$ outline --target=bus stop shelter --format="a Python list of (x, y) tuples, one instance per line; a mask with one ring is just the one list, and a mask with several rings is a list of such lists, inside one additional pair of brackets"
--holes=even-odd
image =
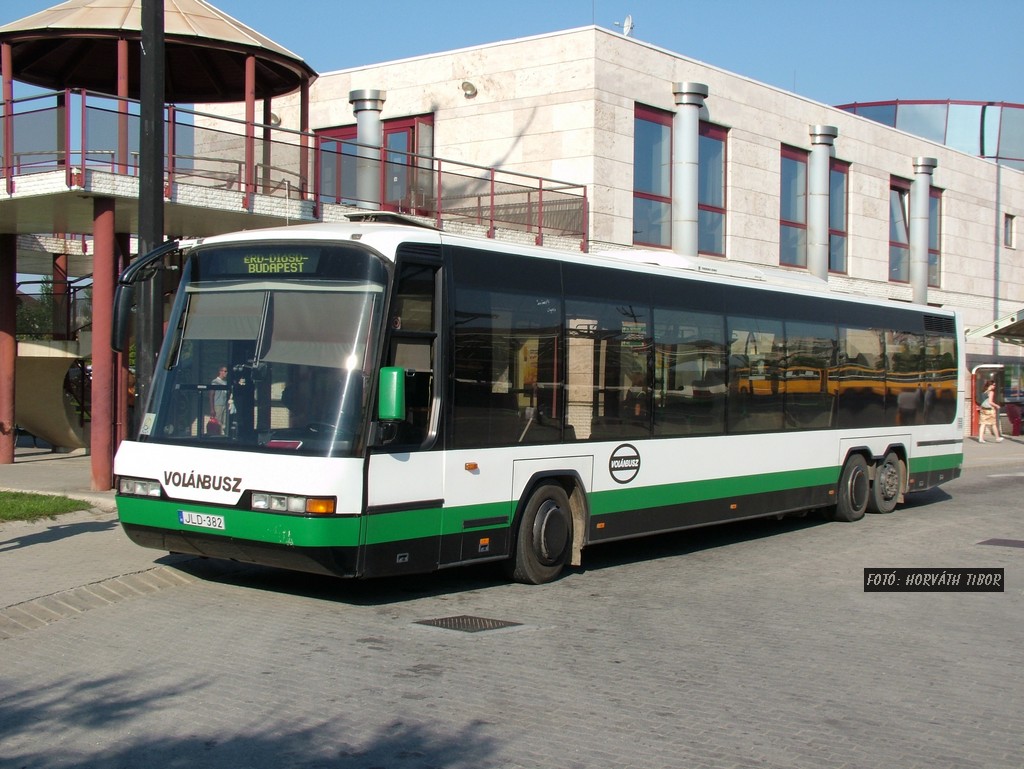
[[(999, 342), (1021, 346), (1024, 345), (1024, 308), (999, 318), (984, 326), (969, 331), (964, 335), (967, 341), (988, 338)], [(1013, 426), (1014, 435), (1019, 434), (1020, 428), (1019, 404), (1011, 404), (1015, 410), (1011, 413), (1009, 408), (1003, 410)], [(972, 371), (972, 389), (976, 389), (980, 378), (988, 376), (986, 369), (995, 368), (1001, 369), (1003, 366), (981, 366)], [(977, 413), (971, 419), (972, 435), (977, 433)], [(975, 402), (975, 394), (971, 392), (971, 402)]]
[(1024, 307), (1022, 309), (998, 319), (986, 325), (967, 332), (965, 336), (968, 341), (983, 337), (987, 337), (1000, 342), (1020, 345), (1024, 345)]

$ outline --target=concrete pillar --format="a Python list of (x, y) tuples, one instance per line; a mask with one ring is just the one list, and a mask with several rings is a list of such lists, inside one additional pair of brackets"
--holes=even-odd
[(810, 125), (809, 129), (812, 145), (809, 161), (807, 227), (808, 233), (808, 260), (807, 265), (809, 273), (823, 280), (828, 280), (829, 248), (829, 210), (830, 162), (834, 140), (838, 135), (838, 127), (826, 125)]
[(117, 85), (118, 107), (118, 138), (117, 161), (117, 174), (127, 174), (129, 170), (129, 101), (129, 47), (127, 38), (120, 38), (117, 43)]
[(245, 119), (244, 180), (245, 207), (251, 209), (256, 188), (255, 149), (255, 108), (256, 76), (256, 60), (254, 55), (248, 55), (245, 62), (245, 83), (244, 87), (245, 103)]
[[(134, 378), (129, 369), (129, 353), (125, 351), (114, 355), (117, 380), (116, 395), (114, 402), (115, 414), (114, 444), (113, 449), (115, 453), (121, 442), (133, 436), (133, 427), (129, 410), (129, 385), (134, 389)], [(119, 258), (116, 268), (116, 273), (120, 274), (129, 265), (131, 257), (131, 233), (118, 233), (115, 235), (116, 251)]]
[(15, 420), (15, 373), (17, 352), (16, 331), (16, 270), (17, 234), (3, 232), (0, 236), (0, 464), (12, 464), (14, 460), (16, 439)]
[(299, 183), (302, 199), (306, 200), (309, 190), (309, 132), (310, 128), (309, 111), (309, 82), (304, 80), (300, 88), (300, 105), (299, 126), (300, 134), (299, 165)]
[(3, 165), (5, 172), (6, 192), (11, 195), (14, 191), (14, 175), (13, 106), (13, 79), (12, 48), (10, 42), (6, 41), (0, 43), (0, 77), (2, 77), (2, 96), (4, 103), (4, 109), (2, 119), (2, 139)]
[(911, 186), (910, 215), (910, 280), (914, 303), (927, 304), (928, 292), (929, 213), (929, 203), (932, 174), (938, 163), (937, 158), (927, 157), (915, 157), (914, 162), (914, 179)]
[(708, 85), (692, 82), (678, 82), (673, 84), (673, 92), (678, 110), (673, 121), (672, 132), (672, 250), (680, 254), (696, 256), (698, 252), (699, 234), (698, 204), (699, 200), (699, 131), (700, 112), (709, 93)]
[(383, 126), (381, 118), (386, 92), (381, 90), (363, 89), (350, 91), (349, 97), (357, 122), (357, 143), (364, 146), (357, 147), (356, 194), (358, 207), (377, 210), (381, 205), (381, 183), (382, 173), (380, 148), (383, 144)]
[(258, 180), (263, 194), (268, 195), (272, 193), (272, 177), (271, 168), (273, 160), (272, 155), (272, 124), (274, 120), (274, 114), (272, 110), (272, 100), (269, 96), (263, 99), (262, 126), (263, 124), (261, 143), (262, 143), (261, 174)]
[(109, 198), (95, 198), (93, 206), (93, 234), (94, 256), (93, 289), (93, 334), (90, 443), (91, 463), (91, 486), (94, 491), (111, 489), (114, 445), (115, 397), (116, 378), (114, 353), (108, 342), (111, 336), (114, 287), (116, 282), (117, 263), (114, 225), (115, 217), (115, 202)]

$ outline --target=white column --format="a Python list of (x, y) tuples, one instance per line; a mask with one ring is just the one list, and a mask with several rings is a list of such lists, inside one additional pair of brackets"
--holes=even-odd
[(708, 85), (692, 82), (678, 82), (673, 84), (675, 103), (679, 108), (672, 125), (672, 250), (680, 254), (696, 256), (698, 252), (699, 223), (698, 219), (699, 185), (699, 131), (700, 111), (709, 92)]
[(929, 213), (930, 209), (929, 203), (932, 174), (938, 163), (937, 158), (927, 157), (915, 157), (914, 162), (914, 180), (911, 187), (910, 224), (910, 280), (914, 303), (927, 304), (928, 290)]
[(838, 135), (838, 127), (826, 125), (811, 125), (809, 128), (812, 144), (809, 160), (807, 226), (808, 241), (807, 266), (809, 273), (823, 280), (828, 280), (829, 246), (829, 216), (830, 162), (834, 140)]
[(350, 91), (349, 100), (353, 107), (357, 123), (357, 134), (356, 141), (360, 145), (357, 149), (356, 192), (356, 205), (361, 208), (379, 209), (381, 205), (381, 148), (383, 144), (383, 127), (381, 115), (387, 92), (380, 90), (362, 89)]

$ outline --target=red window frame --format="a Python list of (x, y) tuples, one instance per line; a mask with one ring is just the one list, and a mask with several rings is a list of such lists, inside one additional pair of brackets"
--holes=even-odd
[[(849, 184), (851, 163), (831, 158), (830, 163), (830, 173), (829, 192), (830, 196), (829, 219), (829, 271), (835, 274), (847, 274), (849, 270), (849, 253), (848, 249), (849, 239), (848, 223), (849, 219)], [(831, 173), (842, 174), (845, 180), (844, 186), (843, 219), (841, 228), (833, 226), (831, 214)], [(833, 236), (844, 238), (843, 270), (836, 270), (832, 268), (831, 251), (831, 240)]]
[(780, 264), (791, 267), (807, 267), (807, 245), (806, 241), (807, 223), (808, 187), (809, 155), (808, 151), (794, 147), (782, 145), (779, 158), (792, 160), (803, 165), (804, 188), (802, 193), (803, 201), (802, 221), (791, 220), (783, 217), (782, 212), (781, 185), (781, 170), (780, 174), (780, 201), (779, 218), (780, 234), (783, 227), (786, 227), (803, 231), (804, 235), (803, 263), (781, 262), (781, 235), (780, 239)]
[[(911, 181), (891, 176), (889, 187), (889, 199), (886, 204), (889, 212), (889, 231), (890, 235), (889, 244), (889, 264), (888, 269), (890, 282), (905, 284), (909, 282), (910, 234), (910, 199)], [(891, 196), (893, 192), (898, 192), (901, 196), (905, 233), (905, 242), (892, 239), (893, 224), (892, 220)], [(906, 279), (893, 277), (893, 271), (892, 254), (894, 248), (905, 252), (905, 257), (907, 266), (906, 271), (907, 275)]]
[(726, 256), (725, 251), (725, 232), (727, 213), (728, 189), (726, 170), (728, 166), (728, 129), (705, 121), (699, 121), (699, 135), (719, 141), (722, 145), (721, 190), (722, 195), (721, 206), (709, 204), (698, 198), (698, 211), (704, 211), (721, 217), (722, 239), (722, 248), (721, 252), (716, 251), (700, 250), (699, 253), (722, 257)]
[[(672, 186), (672, 164), (674, 149), (672, 145), (672, 129), (674, 114), (638, 103), (634, 105), (634, 122), (641, 120), (668, 127), (670, 144), (669, 153), (669, 164), (668, 195), (663, 196), (636, 188), (634, 174), (633, 198), (647, 200), (668, 205), (671, 210), (672, 202), (671, 194)], [(670, 247), (672, 241), (671, 224), (669, 231), (668, 244), (647, 242), (634, 238), (634, 245), (642, 245), (659, 248)]]

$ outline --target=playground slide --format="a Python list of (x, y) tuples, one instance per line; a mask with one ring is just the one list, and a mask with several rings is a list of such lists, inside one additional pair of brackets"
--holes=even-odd
[(15, 420), (18, 426), (56, 447), (71, 449), (81, 448), (86, 445), (85, 432), (70, 400), (64, 393), (63, 386), (65, 376), (75, 357), (50, 354), (46, 356), (19, 355), (16, 362), (15, 393)]

